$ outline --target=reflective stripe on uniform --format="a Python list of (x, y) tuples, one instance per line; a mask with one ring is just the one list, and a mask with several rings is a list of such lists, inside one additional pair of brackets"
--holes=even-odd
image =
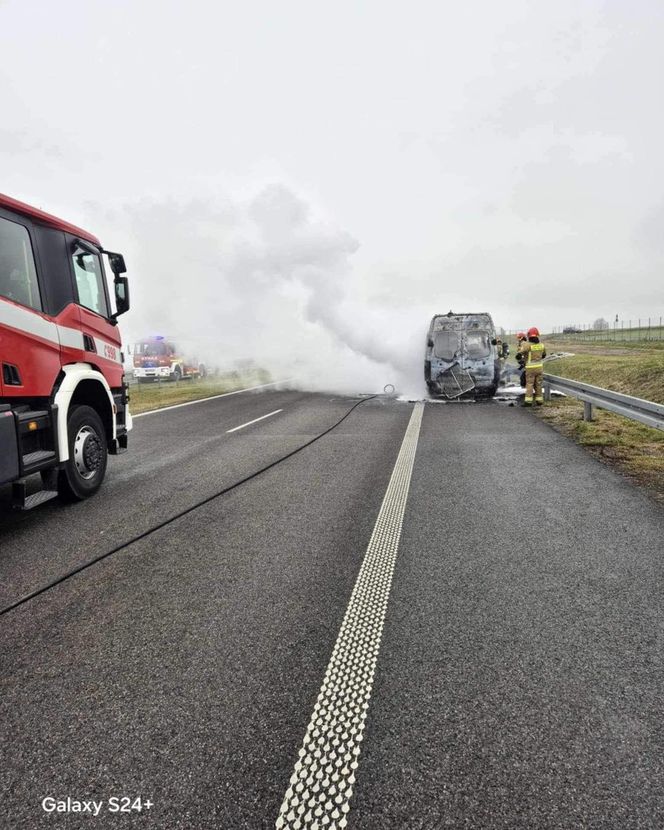
[(542, 343), (531, 343), (527, 353), (527, 358), (526, 369), (543, 369), (543, 360), (542, 356), (544, 351), (544, 347)]

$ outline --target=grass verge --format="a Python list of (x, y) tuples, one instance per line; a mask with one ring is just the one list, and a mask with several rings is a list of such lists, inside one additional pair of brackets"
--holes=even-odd
[(130, 387), (130, 410), (132, 415), (181, 403), (203, 399), (228, 392), (271, 382), (271, 378), (268, 372), (261, 370), (241, 374), (236, 372), (204, 379), (158, 382), (146, 384), (135, 384)]
[[(636, 483), (644, 487), (660, 504), (664, 505), (664, 432), (600, 409), (594, 408), (594, 420), (590, 422), (583, 421), (583, 404), (572, 398), (556, 399), (536, 411), (537, 416), (584, 447), (602, 462), (609, 464)], [(547, 373), (585, 382), (608, 389), (659, 403), (664, 403), (664, 351), (659, 343), (650, 343), (643, 341), (638, 348), (621, 349), (614, 343), (590, 346), (586, 343), (565, 342), (564, 351), (584, 350), (571, 357), (549, 362), (544, 366)], [(547, 350), (552, 353), (561, 347), (543, 337)]]
[(645, 350), (628, 354), (603, 354), (599, 352), (579, 354), (546, 363), (545, 369), (547, 373), (585, 382), (607, 389), (664, 404), (664, 351), (656, 350)]
[(537, 416), (548, 423), (559, 432), (573, 439), (601, 461), (611, 465), (636, 483), (646, 488), (659, 503), (664, 505), (664, 432), (599, 409), (594, 409), (594, 421), (582, 421), (583, 405), (573, 399), (556, 399), (536, 411)]

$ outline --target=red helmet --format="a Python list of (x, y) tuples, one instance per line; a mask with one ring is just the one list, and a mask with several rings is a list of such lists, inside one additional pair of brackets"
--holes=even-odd
[(525, 340), (526, 338), (526, 334), (523, 332), (518, 332), (516, 336), (517, 338), (517, 340)]
[(528, 337), (539, 337), (539, 331), (537, 327), (532, 327), (528, 329)]

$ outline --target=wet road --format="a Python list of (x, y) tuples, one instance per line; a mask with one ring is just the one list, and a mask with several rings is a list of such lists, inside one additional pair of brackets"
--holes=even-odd
[[(136, 419), (130, 453), (110, 460), (108, 481), (96, 499), (72, 507), (52, 504), (24, 516), (8, 513), (6, 489), (0, 491), (0, 577), (3, 607), (101, 553), (128, 542), (122, 550), (1, 617), (2, 827), (67, 827), (250, 828), (283, 827), (416, 828), (628, 828), (664, 826), (662, 538), (664, 513), (641, 492), (525, 411), (496, 404), (421, 405), (382, 398), (364, 401), (327, 435), (278, 465), (135, 542), (134, 538), (295, 450), (340, 420), (359, 400), (286, 391), (242, 394)], [(98, 815), (43, 811), (45, 797), (103, 802)], [(112, 813), (111, 797), (143, 798), (142, 812)]]

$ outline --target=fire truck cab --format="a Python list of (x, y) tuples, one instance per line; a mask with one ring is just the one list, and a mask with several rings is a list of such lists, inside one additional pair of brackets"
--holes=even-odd
[[(0, 485), (12, 483), (12, 504), (26, 510), (59, 494), (63, 499), (82, 500), (99, 490), (107, 467), (107, 456), (124, 452), (131, 424), (117, 317), (129, 309), (129, 292), (123, 255), (105, 251), (95, 235), (0, 193)], [(114, 308), (106, 282), (104, 260), (114, 275)], [(29, 478), (41, 473), (42, 490), (30, 494)]]

